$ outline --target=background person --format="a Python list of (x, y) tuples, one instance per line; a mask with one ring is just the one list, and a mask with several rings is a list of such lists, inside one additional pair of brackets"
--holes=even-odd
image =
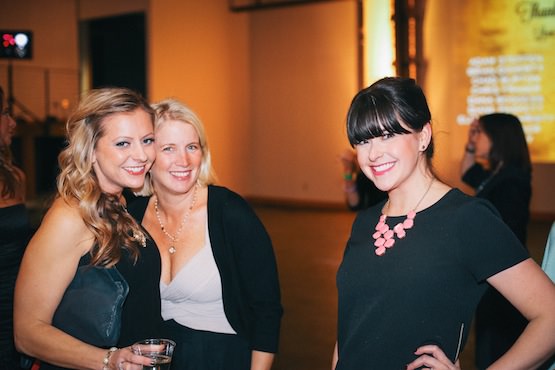
[[(471, 124), (461, 168), (463, 181), (474, 189), (477, 197), (489, 200), (499, 212), (503, 220), (526, 247), (527, 231), (530, 215), (529, 210), (532, 190), (531, 179), (532, 170), (529, 151), (522, 125), (515, 115), (504, 113), (493, 113), (482, 116)], [(477, 309), (475, 325), (476, 329), (476, 365), (478, 369), (485, 369), (503, 355), (514, 343), (522, 333), (527, 323), (525, 317), (494, 289), (490, 288), (486, 292)]]
[[(123, 188), (140, 188), (155, 157), (153, 124), (154, 112), (145, 100), (133, 91), (120, 88), (107, 88), (92, 91), (82, 99), (67, 123), (68, 146), (59, 154), (60, 173), (57, 180), (57, 196), (26, 250), (16, 284), (14, 313), (15, 341), (19, 350), (42, 361), (41, 369), (125, 369), (132, 363), (150, 365), (151, 359), (133, 354), (128, 348), (114, 351), (96, 347), (79, 340), (52, 326), (52, 318), (66, 289), (72, 280), (78, 266), (88, 264), (109, 267), (116, 265), (129, 284), (129, 293), (123, 311), (121, 337), (131, 341), (158, 334), (156, 324), (161, 323), (158, 282), (160, 261), (156, 249), (143, 248), (145, 236), (141, 228), (126, 211), (122, 195)], [(143, 274), (150, 274), (151, 285), (140, 285)], [(132, 315), (136, 321), (125, 320), (126, 315)], [(129, 302), (141, 302), (132, 306)]]
[(532, 169), (529, 151), (524, 132), (521, 123), (517, 117), (511, 114), (503, 113), (492, 113), (481, 117), (473, 122), (470, 127), (468, 141), (465, 147), (465, 153), (461, 165), (461, 172), (462, 180), (476, 191), (476, 196), (489, 200), (499, 212), (505, 222), (525, 246), (530, 215), (529, 209), (531, 196), (531, 181)]
[(194, 113), (180, 102), (169, 99), (155, 104), (156, 114), (155, 130), (157, 158), (150, 173), (151, 184), (147, 183), (141, 194), (154, 195), (133, 202), (130, 208), (156, 242), (162, 258), (162, 276), (160, 285), (162, 300), (162, 315), (166, 321), (169, 335), (177, 344), (172, 360), (172, 368), (183, 370), (269, 370), (278, 347), (280, 324), (282, 313), (277, 267), (271, 241), (264, 227), (252, 209), (239, 195), (224, 187), (215, 186), (210, 154), (202, 123)]
[(16, 123), (10, 115), (3, 90), (0, 86), (0, 236), (0, 365), (0, 369), (7, 370), (19, 369), (19, 356), (15, 349), (13, 337), (13, 305), (15, 281), (24, 251), (31, 234), (31, 227), (28, 213), (25, 203), (25, 173), (13, 163), (11, 148), (12, 138), (15, 134), (16, 128)]
[(555, 285), (529, 256), (519, 241), (500, 218), (490, 203), (467, 195), (442, 183), (433, 173), (431, 162), (434, 150), (430, 112), (423, 91), (412, 79), (391, 77), (379, 80), (353, 97), (347, 118), (347, 131), (350, 142), (356, 147), (358, 161), (362, 170), (380, 189), (388, 192), (388, 200), (358, 213), (337, 274), (338, 300), (338, 339), (332, 368), (339, 370), (421, 368), (458, 369), (458, 357), (464, 346), (475, 309), (488, 283), (497, 289), (529, 319), (530, 323), (518, 341), (489, 369), (533, 369), (555, 352)]
[(373, 182), (369, 180), (359, 168), (356, 158), (356, 153), (352, 150), (346, 150), (340, 157), (343, 169), (343, 188), (345, 196), (345, 200), (349, 210), (356, 211), (367, 208), (374, 205), (387, 198), (387, 193), (377, 189)]

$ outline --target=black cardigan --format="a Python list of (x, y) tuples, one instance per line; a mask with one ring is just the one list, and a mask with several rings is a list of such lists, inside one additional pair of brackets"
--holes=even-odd
[[(263, 225), (249, 204), (239, 195), (226, 188), (212, 185), (208, 187), (208, 230), (214, 256), (221, 278), (224, 309), (226, 317), (237, 334), (249, 342), (251, 350), (276, 353), (278, 348), (280, 327), (283, 310), (280, 301), (280, 291), (277, 267), (271, 240)], [(138, 198), (132, 203), (133, 208), (140, 207), (143, 215), (148, 203), (148, 198)]]
[(278, 347), (280, 324), (283, 311), (280, 301), (280, 291), (276, 261), (270, 238), (261, 222), (247, 202), (237, 194), (223, 187), (208, 186), (208, 228), (214, 256), (222, 279), (224, 310), (231, 325), (238, 334), (248, 339), (253, 350), (275, 353)]

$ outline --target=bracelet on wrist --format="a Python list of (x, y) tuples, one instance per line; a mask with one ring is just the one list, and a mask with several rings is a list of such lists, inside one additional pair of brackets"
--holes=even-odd
[(353, 174), (351, 173), (344, 173), (343, 175), (343, 179), (347, 181), (352, 181), (353, 179)]
[(476, 150), (475, 147), (467, 145), (465, 147), (465, 151), (470, 154), (474, 154)]
[(119, 349), (116, 347), (111, 347), (106, 353), (103, 359), (103, 365), (102, 369), (105, 370), (109, 370), (109, 368), (108, 366), (110, 358), (113, 353)]

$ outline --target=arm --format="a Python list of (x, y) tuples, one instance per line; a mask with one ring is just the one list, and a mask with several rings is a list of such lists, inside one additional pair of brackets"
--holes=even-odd
[(467, 170), (475, 164), (475, 155), (474, 157), (475, 149), (475, 145), (477, 133), (478, 120), (474, 120), (471, 124), (469, 128), (468, 137), (467, 142), (465, 146), (465, 151), (461, 163), (461, 178), (465, 174)]
[[(555, 350), (555, 338), (553, 334), (555, 330), (555, 285), (532, 259), (528, 259), (489, 278), (488, 282), (512, 303), (529, 321), (525, 330), (509, 351), (488, 368), (488, 370), (502, 370), (535, 369), (547, 360)], [(460, 369), (458, 363), (452, 364), (438, 346), (422, 346), (415, 352), (419, 357), (408, 366), (406, 370), (412, 370), (424, 365), (434, 369)]]
[[(91, 248), (93, 241), (92, 235), (83, 222), (76, 208), (70, 206), (58, 198), (46, 215), (40, 227), (34, 235), (25, 252), (16, 284), (14, 302), (14, 333), (16, 346), (20, 351), (47, 362), (74, 369), (101, 369), (108, 350), (94, 347), (74, 338), (51, 325), (53, 315), (67, 287), (73, 278), (80, 259)], [(128, 350), (120, 350), (110, 354), (109, 368), (116, 369), (116, 363), (123, 361), (133, 361), (135, 356)]]
[(332, 363), (331, 370), (335, 370), (336, 366), (337, 366), (338, 358), (338, 347), (337, 340), (334, 347), (334, 349), (332, 357)]
[(251, 364), (251, 370), (269, 370), (271, 369), (274, 357), (274, 354), (272, 353), (263, 352), (254, 350), (252, 351)]
[(356, 208), (359, 205), (360, 199), (357, 188), (355, 175), (357, 166), (356, 163), (356, 157), (352, 150), (347, 150), (340, 156), (340, 160), (342, 164), (343, 170), (343, 189), (345, 196), (345, 200), (349, 208), (352, 209)]
[(502, 369), (506, 370), (515, 369), (532, 369), (537, 367), (549, 358), (555, 350), (555, 338), (553, 334), (555, 330), (555, 285), (532, 259), (528, 259), (489, 278), (488, 282), (494, 287), (518, 309), (529, 321), (525, 330), (509, 351), (491, 366), (489, 370)]
[(351, 180), (345, 180), (344, 189), (345, 196), (345, 200), (347, 204), (350, 209), (354, 209), (359, 205), (360, 201), (360, 197), (358, 192), (357, 189), (355, 181)]

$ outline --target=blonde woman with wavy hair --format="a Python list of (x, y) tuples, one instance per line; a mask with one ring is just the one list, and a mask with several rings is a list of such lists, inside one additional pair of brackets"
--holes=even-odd
[[(122, 192), (126, 188), (141, 188), (154, 159), (153, 110), (139, 94), (124, 88), (105, 88), (92, 91), (83, 97), (79, 105), (67, 122), (67, 146), (59, 155), (60, 172), (57, 182), (57, 196), (27, 248), (17, 281), (14, 308), (15, 342), (19, 350), (41, 360), (41, 370), (70, 368), (75, 369), (124, 369), (132, 364), (149, 364), (151, 359), (135, 355), (127, 348), (108, 351), (83, 342), (52, 326), (53, 316), (65, 291), (72, 280), (78, 267), (84, 265), (111, 267), (116, 266), (129, 285), (129, 293), (123, 308), (121, 334), (118, 346), (124, 347), (146, 337), (159, 335), (156, 325), (160, 316), (158, 282), (160, 261), (156, 249), (146, 246), (146, 238), (141, 228), (127, 212)], [(137, 322), (139, 308), (144, 318)]]
[(150, 172), (151, 182), (143, 192), (151, 197), (140, 197), (131, 204), (129, 210), (142, 224), (158, 247), (161, 258), (161, 310), (167, 334), (176, 344), (171, 367), (180, 370), (270, 370), (278, 347), (282, 311), (278, 273), (272, 243), (263, 225), (251, 207), (240, 195), (225, 187), (215, 185), (209, 150), (203, 124), (191, 109), (175, 99), (167, 99), (156, 103), (155, 140), (156, 160)]

